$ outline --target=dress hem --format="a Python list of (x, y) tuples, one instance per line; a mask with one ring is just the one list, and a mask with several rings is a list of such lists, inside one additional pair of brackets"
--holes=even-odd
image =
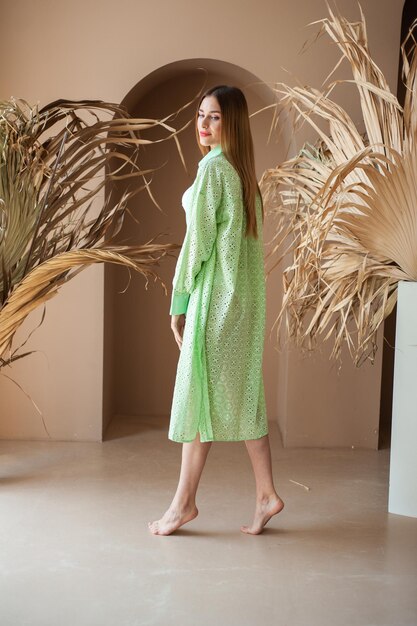
[[(263, 437), (268, 434), (269, 434), (269, 430), (268, 430), (262, 434), (256, 437), (246, 437), (229, 439), (225, 438), (205, 439), (200, 439), (201, 443), (213, 441), (237, 442), (240, 441), (247, 441), (259, 439)], [(168, 439), (174, 442), (181, 443), (186, 443), (194, 441), (196, 437), (192, 439), (181, 439), (172, 437), (168, 435)]]

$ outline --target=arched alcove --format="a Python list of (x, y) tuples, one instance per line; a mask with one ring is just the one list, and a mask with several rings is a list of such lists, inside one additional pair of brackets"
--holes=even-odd
[[(104, 344), (104, 431), (111, 418), (120, 416), (169, 416), (178, 357), (178, 348), (170, 328), (169, 306), (176, 257), (164, 258), (157, 271), (169, 290), (166, 296), (159, 283), (149, 282), (147, 291), (143, 276), (133, 274), (126, 290), (129, 279), (126, 269), (115, 266), (105, 266)], [(182, 193), (192, 184), (201, 154), (196, 143), (193, 122), (179, 137), (189, 173), (185, 172), (174, 141), (166, 141), (145, 147), (141, 150), (140, 165), (143, 169), (160, 167), (152, 176), (151, 190), (163, 212), (159, 211), (145, 192), (141, 192), (128, 204), (134, 219), (127, 215), (119, 238), (120, 242), (140, 244), (164, 232), (158, 243), (174, 242), (181, 244), (185, 231), (185, 217), (181, 202)], [(174, 62), (156, 70), (138, 82), (126, 96), (123, 103), (133, 117), (162, 118), (177, 110), (193, 99), (203, 85), (232, 84), (241, 88), (247, 97), (250, 115), (275, 102), (274, 93), (254, 75), (239, 66), (213, 59), (188, 59)], [(286, 141), (268, 140), (273, 112), (272, 108), (251, 117), (258, 179), (264, 170), (285, 157)], [(271, 342), (265, 341), (264, 380), (269, 419), (276, 419), (278, 356)], [(277, 302), (268, 302), (267, 317), (267, 337), (277, 311), (280, 288), (267, 291)], [(171, 122), (178, 129), (194, 117), (196, 101)], [(155, 139), (163, 136), (154, 131), (145, 137)], [(267, 221), (264, 232), (265, 243), (269, 238)]]

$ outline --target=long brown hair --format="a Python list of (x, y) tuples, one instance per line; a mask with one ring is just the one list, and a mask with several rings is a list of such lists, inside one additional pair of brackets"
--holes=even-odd
[(204, 98), (211, 95), (217, 98), (221, 112), (221, 145), (223, 153), (239, 174), (242, 184), (244, 206), (246, 213), (246, 236), (251, 235), (256, 239), (258, 236), (256, 214), (256, 195), (259, 194), (261, 201), (262, 223), (264, 219), (264, 210), (261, 192), (256, 178), (253, 142), (250, 126), (247, 102), (244, 93), (237, 87), (224, 85), (217, 85), (206, 90), (199, 101), (196, 113), (195, 126), (197, 141), (203, 156), (210, 151), (210, 147), (201, 145), (197, 126), (199, 109)]

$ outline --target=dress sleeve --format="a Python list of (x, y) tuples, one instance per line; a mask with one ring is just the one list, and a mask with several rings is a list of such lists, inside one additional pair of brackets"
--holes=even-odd
[(203, 263), (210, 258), (217, 235), (217, 214), (222, 198), (222, 183), (219, 165), (211, 160), (206, 165), (203, 170), (198, 172), (191, 200), (190, 216), (187, 222), (187, 229), (177, 262), (173, 282), (173, 287), (170, 311), (170, 315), (175, 315), (186, 313), (190, 295), (195, 286), (195, 281)]

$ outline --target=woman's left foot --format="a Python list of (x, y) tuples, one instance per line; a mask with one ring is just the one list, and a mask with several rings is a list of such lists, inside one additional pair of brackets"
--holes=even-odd
[(258, 502), (257, 503), (253, 522), (251, 526), (241, 526), (241, 531), (250, 534), (260, 534), (262, 531), (266, 523), (270, 520), (272, 516), (278, 514), (284, 507), (284, 502), (277, 495), (272, 497)]
[(164, 535), (168, 535), (172, 533), (184, 524), (192, 520), (198, 515), (198, 508), (194, 505), (189, 508), (181, 510), (174, 508), (170, 508), (161, 519), (153, 522), (148, 522), (148, 528), (153, 534)]

